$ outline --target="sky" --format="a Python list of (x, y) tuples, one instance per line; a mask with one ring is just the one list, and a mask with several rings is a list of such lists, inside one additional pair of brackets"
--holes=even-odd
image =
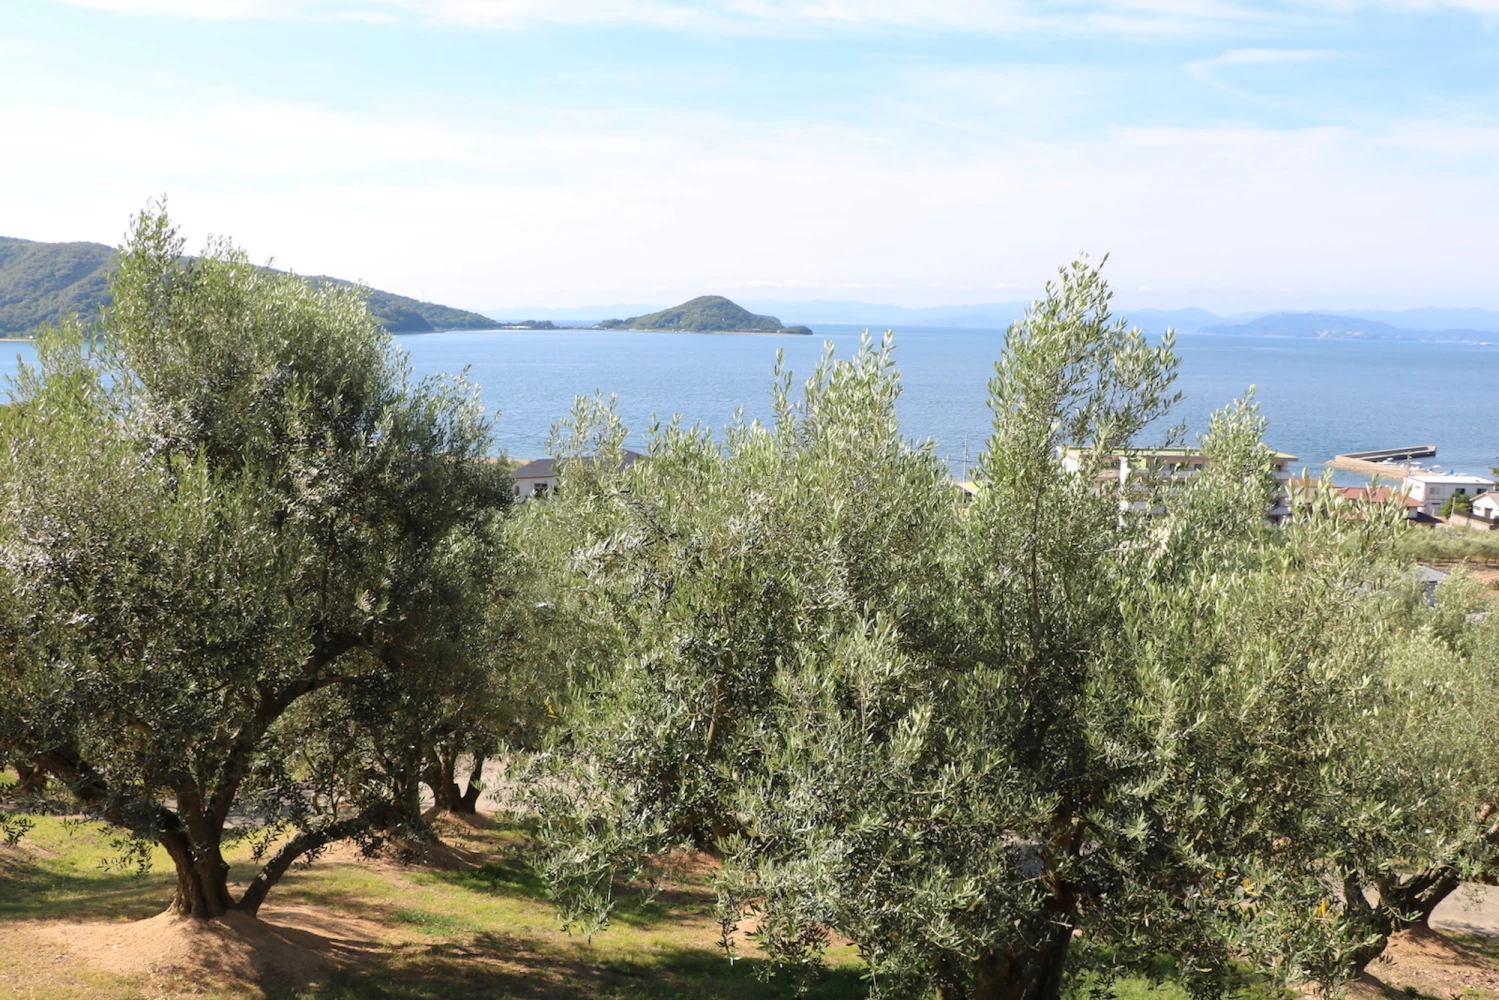
[(227, 234), (258, 259), (467, 308), (673, 302), (708, 292), (755, 299), (852, 299), (912, 306), (1030, 299), (1066, 260), (1110, 254), (1107, 273), (1123, 306), (1228, 310), (1499, 305), (1499, 0), (249, 0), (9, 0), (0, 28), (0, 236), (118, 243), (131, 214), (162, 193), (190, 243)]

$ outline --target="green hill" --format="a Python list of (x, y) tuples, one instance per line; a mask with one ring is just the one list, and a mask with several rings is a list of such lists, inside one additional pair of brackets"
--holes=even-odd
[(113, 262), (114, 250), (101, 244), (81, 242), (69, 243), (43, 243), (0, 236), (0, 335), (24, 335), (42, 324), (55, 321), (69, 312), (90, 317), (106, 299), (106, 275)]
[[(56, 322), (70, 312), (89, 320), (107, 301), (107, 275), (114, 265), (115, 250), (98, 243), (47, 243), (0, 236), (0, 336), (26, 336), (42, 324)], [(379, 290), (370, 290), (367, 301), (370, 312), (392, 333), (406, 333), (496, 328), (496, 321), (482, 315)], [(353, 283), (319, 276), (308, 280), (325, 280), (346, 286)]]
[(710, 295), (696, 298), (677, 306), (658, 312), (623, 320), (608, 320), (598, 325), (606, 329), (669, 331), (682, 332), (751, 332), (811, 334), (807, 327), (784, 327), (778, 318), (754, 314), (722, 296)]

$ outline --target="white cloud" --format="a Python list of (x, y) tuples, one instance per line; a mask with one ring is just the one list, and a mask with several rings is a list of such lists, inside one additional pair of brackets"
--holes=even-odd
[(820, 29), (874, 31), (911, 30), (971, 32), (996, 32), (1016, 30), (1115, 31), (1180, 34), (1211, 24), (1231, 24), (1261, 19), (1254, 6), (1223, 0), (1098, 0), (1090, 5), (1059, 5), (1037, 0), (61, 0), (68, 3), (120, 14), (161, 14), (204, 19), (395, 18), (503, 29), (546, 23), (637, 23), (672, 29), (711, 32), (776, 31)]
[(1489, 178), (1499, 166), (1499, 130), (1412, 122), (1369, 133), (1348, 129), (1127, 128), (1049, 142), (989, 137), (958, 147), (922, 145), (897, 132), (756, 125), (710, 117), (659, 115), (622, 134), (575, 117), (544, 128), (464, 127), (423, 118), (368, 117), (271, 102), (184, 106), (147, 115), (7, 102), (0, 109), (8, 154), (0, 167), (0, 210), (8, 236), (113, 239), (150, 193), (165, 191), (195, 240), (209, 230), (233, 234), (258, 257), (473, 308), (507, 302), (634, 301), (686, 297), (706, 289), (977, 289), (1036, 285), (1077, 251), (1112, 252), (1117, 285), (1177, 289), (1185, 303), (1196, 289), (1294, 288), (1327, 299), (1367, 300), (1372, 289), (1394, 304), (1492, 299), (1488, 234), (1499, 229), (1499, 199)]
[(1234, 48), (1212, 58), (1195, 61), (1189, 65), (1195, 72), (1204, 73), (1221, 67), (1240, 66), (1258, 66), (1305, 62), (1322, 58), (1330, 54), (1327, 50), (1314, 49), (1262, 48)]

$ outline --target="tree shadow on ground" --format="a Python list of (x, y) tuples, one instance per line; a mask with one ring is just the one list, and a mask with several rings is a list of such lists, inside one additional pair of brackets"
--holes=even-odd
[[(713, 903), (712, 892), (704, 885), (674, 883), (653, 891), (644, 885), (616, 884), (611, 920), (618, 924), (639, 929), (651, 928), (676, 918), (711, 915)], [(436, 873), (426, 876), (435, 881), (485, 894), (543, 902), (549, 899), (545, 880), (521, 857), (511, 857), (466, 870)]]
[(543, 880), (531, 867), (520, 860), (508, 859), (486, 863), (475, 868), (458, 871), (434, 873), (430, 876), (433, 880), (478, 892), (528, 899), (543, 900), (547, 898), (546, 886)]
[(49, 868), (28, 858), (12, 855), (0, 867), (0, 921), (27, 920), (136, 920), (153, 916), (164, 910), (172, 898), (173, 882), (170, 876), (152, 872), (144, 876), (131, 872), (88, 871), (72, 873)]
[(810, 982), (804, 993), (790, 980), (761, 978), (765, 963), (753, 959), (731, 963), (716, 951), (690, 948), (659, 949), (648, 962), (613, 960), (589, 963), (564, 954), (546, 954), (529, 949), (528, 942), (504, 935), (483, 934), (466, 945), (438, 944), (399, 956), (385, 968), (360, 972), (338, 971), (320, 986), (294, 996), (301, 1000), (476, 1000), (515, 996), (548, 1000), (578, 1000), (585, 998), (716, 1000), (853, 1000), (867, 996), (867, 987), (858, 971), (850, 968), (827, 969)]

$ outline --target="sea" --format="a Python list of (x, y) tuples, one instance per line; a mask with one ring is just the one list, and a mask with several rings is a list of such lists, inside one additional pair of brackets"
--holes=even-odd
[[(1253, 387), (1269, 426), (1265, 441), (1277, 450), (1299, 456), (1292, 468), (1320, 474), (1324, 462), (1341, 452), (1431, 444), (1439, 449), (1427, 466), (1481, 475), (1499, 461), (1499, 345), (1191, 334), (1177, 337), (1181, 365), (1177, 386), (1185, 397), (1169, 422), (1185, 424), (1191, 436), (1206, 430), (1210, 413)], [(771, 372), (778, 350), (796, 377), (809, 376), (828, 343), (839, 357), (849, 357), (859, 346), (862, 327), (815, 325), (814, 336), (690, 334), (587, 330), (451, 332), (396, 336), (416, 375), (466, 373), (494, 418), (497, 451), (517, 460), (544, 456), (551, 428), (581, 395), (613, 395), (634, 449), (647, 450), (651, 424), (680, 415), (685, 423), (720, 429), (741, 413), (748, 419), (771, 417)], [(988, 384), (1005, 338), (1002, 330), (896, 327), (894, 356), (904, 386), (897, 406), (904, 431), (913, 441), (931, 441), (959, 479), (973, 474), (989, 433)], [(29, 343), (0, 348), (1, 372), (34, 355)], [(1336, 473), (1340, 483), (1361, 483), (1358, 474)]]

